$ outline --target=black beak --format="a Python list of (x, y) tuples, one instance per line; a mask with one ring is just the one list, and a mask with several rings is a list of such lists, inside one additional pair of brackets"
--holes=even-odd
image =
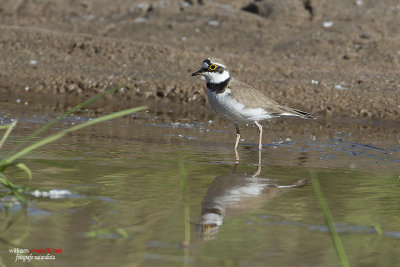
[(199, 70), (195, 72), (192, 74), (191, 75), (191, 76), (195, 76), (200, 75), (205, 72), (201, 69), (199, 69)]

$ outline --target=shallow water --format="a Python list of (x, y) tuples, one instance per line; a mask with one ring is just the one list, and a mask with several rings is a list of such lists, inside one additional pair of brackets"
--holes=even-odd
[[(233, 126), (218, 120), (203, 120), (170, 112), (161, 114), (145, 113), (104, 123), (72, 134), (32, 153), (23, 160), (33, 171), (33, 180), (29, 182), (24, 172), (12, 168), (5, 173), (16, 184), (29, 186), (31, 192), (37, 189), (29, 199), (29, 205), (26, 209), (11, 200), (2, 204), (2, 227), (12, 224), (1, 234), (1, 261), (7, 265), (15, 262), (17, 254), (24, 255), (28, 254), (9, 252), (10, 248), (61, 249), (61, 253), (54, 253), (55, 260), (34, 260), (27, 265), (50, 265), (55, 263), (59, 266), (121, 266), (125, 265), (158, 266), (178, 266), (182, 265), (211, 266), (227, 265), (238, 266), (339, 266), (338, 259), (312, 187), (306, 180), (310, 178), (310, 169), (317, 174), (351, 266), (393, 266), (400, 262), (400, 203), (400, 147), (396, 128), (389, 125), (364, 125), (360, 122), (329, 124), (305, 121), (274, 122), (266, 129), (261, 161), (263, 165), (258, 169), (257, 132), (255, 127), (241, 127), (242, 139), (239, 150), (240, 160), (237, 166), (233, 149), (234, 133)], [(23, 113), (3, 110), (0, 114), (0, 124), (7, 123), (16, 118), (20, 121), (3, 151), (10, 149), (35, 129), (55, 117), (58, 113), (46, 112)], [(68, 117), (49, 131), (54, 132), (89, 119), (90, 115), (80, 114)], [(129, 236), (123, 237), (117, 232), (122, 228)], [(185, 225), (185, 214), (191, 223)], [(181, 173), (186, 173), (186, 180), (181, 178)], [(302, 187), (289, 187), (297, 183)]]

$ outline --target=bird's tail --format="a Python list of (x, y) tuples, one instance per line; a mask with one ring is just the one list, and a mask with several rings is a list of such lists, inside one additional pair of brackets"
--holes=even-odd
[(295, 109), (291, 108), (287, 108), (287, 107), (285, 108), (287, 112), (291, 115), (296, 116), (303, 118), (310, 119), (316, 119), (316, 117), (310, 114), (310, 113)]
[(303, 118), (312, 119), (316, 119), (316, 117), (307, 112), (302, 111), (295, 109), (292, 110), (296, 113), (295, 114)]

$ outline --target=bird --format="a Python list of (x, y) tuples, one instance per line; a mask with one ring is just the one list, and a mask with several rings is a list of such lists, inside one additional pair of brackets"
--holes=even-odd
[(245, 211), (259, 207), (267, 200), (272, 199), (293, 188), (299, 188), (305, 186), (311, 182), (307, 179), (300, 179), (295, 183), (288, 185), (279, 185), (276, 179), (272, 179), (264, 176), (260, 176), (261, 172), (261, 165), (258, 165), (256, 171), (253, 175), (240, 173), (237, 169), (238, 165), (234, 165), (233, 169), (229, 173), (222, 175), (216, 177), (211, 185), (210, 184), (201, 204), (201, 215), (198, 221), (195, 225), (195, 228), (200, 234), (201, 239), (206, 240), (215, 239), (216, 235), (223, 223), (224, 219), (237, 215)]
[(309, 119), (314, 119), (315, 117), (309, 113), (282, 105), (251, 86), (237, 80), (231, 76), (226, 65), (223, 60), (211, 57), (203, 60), (200, 69), (190, 75), (195, 76), (202, 75), (206, 81), (206, 89), (209, 101), (212, 107), (218, 115), (234, 124), (236, 131), (236, 139), (234, 149), (238, 160), (237, 148), (240, 138), (239, 124), (248, 124), (253, 123), (258, 127), (259, 133), (259, 138), (258, 149), (262, 150), (262, 138), (263, 128), (260, 122), (269, 120), (273, 118), (291, 116)]

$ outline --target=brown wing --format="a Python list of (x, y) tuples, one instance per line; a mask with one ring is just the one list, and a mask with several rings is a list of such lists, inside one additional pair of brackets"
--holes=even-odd
[(275, 101), (254, 88), (238, 81), (233, 78), (231, 78), (228, 86), (231, 90), (233, 95), (236, 99), (239, 102), (250, 108), (261, 108), (265, 109), (269, 113), (278, 115), (282, 113), (288, 113), (305, 118), (314, 118), (310, 114), (305, 112), (287, 107), (279, 104)]
[(240, 82), (232, 78), (231, 79), (228, 86), (231, 90), (233, 95), (236, 99), (239, 102), (250, 108), (261, 108), (265, 109), (269, 113), (277, 113), (277, 114), (285, 112), (277, 102), (263, 94), (263, 93), (250, 86)]

